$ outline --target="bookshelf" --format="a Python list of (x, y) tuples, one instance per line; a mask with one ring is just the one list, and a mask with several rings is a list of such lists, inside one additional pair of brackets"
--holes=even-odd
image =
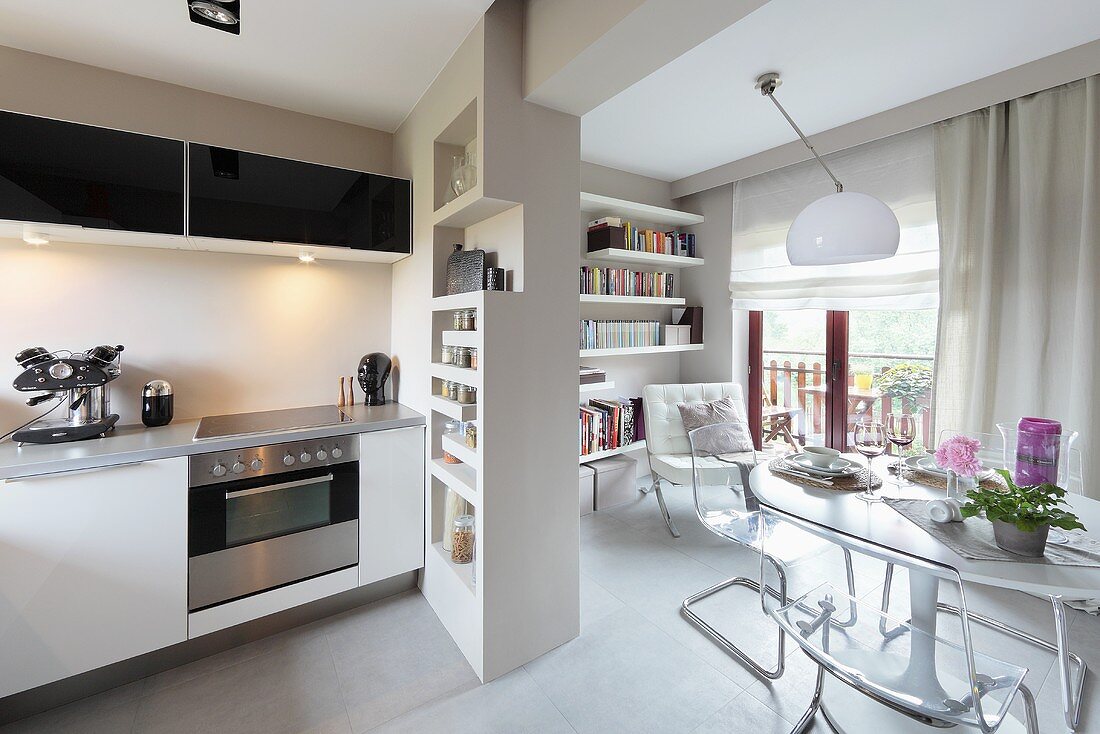
[(647, 305), (656, 305), (683, 306), (686, 302), (684, 298), (670, 297), (621, 296), (612, 295), (580, 294), (580, 303), (613, 303)]
[(590, 215), (589, 220), (607, 216), (617, 216), (664, 227), (681, 227), (697, 225), (704, 222), (704, 217), (700, 215), (587, 192), (580, 192), (580, 211)]
[(703, 350), (704, 344), (683, 344), (681, 345), (665, 345), (601, 349), (583, 349), (579, 350), (581, 358), (624, 356), (670, 353)]
[(612, 248), (587, 252), (586, 259), (590, 262), (604, 264), (608, 263), (629, 265), (639, 267), (659, 269), (666, 269), (696, 267), (704, 264), (704, 258), (662, 254)]
[(579, 387), (579, 392), (583, 394), (584, 393), (596, 392), (613, 389), (615, 386), (615, 381), (602, 381), (604, 382), (595, 383), (581, 384)]
[(627, 445), (603, 451), (595, 452), (588, 454), (579, 456), (579, 463), (583, 464), (629, 452), (640, 450), (646, 448), (646, 440), (640, 440)]

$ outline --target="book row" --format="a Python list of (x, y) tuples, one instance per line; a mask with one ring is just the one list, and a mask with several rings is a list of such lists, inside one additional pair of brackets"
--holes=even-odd
[(648, 229), (639, 229), (631, 223), (618, 217), (607, 217), (589, 222), (588, 230), (589, 251), (610, 247), (650, 253), (696, 257), (696, 239), (694, 234), (674, 231), (660, 231)]
[(625, 398), (621, 397), (617, 400), (592, 399), (587, 405), (580, 406), (580, 456), (585, 456), (596, 452), (608, 450), (631, 444), (635, 441), (635, 417), (641, 413), (641, 398)]
[(660, 322), (655, 320), (597, 320), (585, 319), (580, 321), (580, 349), (601, 349), (655, 346), (660, 345)]
[(673, 296), (674, 275), (670, 273), (636, 271), (623, 268), (600, 268), (584, 266), (580, 268), (580, 294), (624, 296), (663, 297), (669, 298)]

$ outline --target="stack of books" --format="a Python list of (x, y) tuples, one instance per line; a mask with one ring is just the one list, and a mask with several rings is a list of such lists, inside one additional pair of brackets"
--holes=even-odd
[(605, 217), (588, 222), (589, 251), (607, 248), (617, 248), (650, 253), (696, 257), (696, 243), (694, 234), (671, 231), (664, 232), (647, 229), (640, 229), (619, 217)]
[(580, 377), (579, 381), (580, 385), (593, 384), (606, 382), (606, 371), (596, 368), (580, 366)]
[(583, 456), (628, 445), (635, 442), (635, 412), (638, 402), (625, 397), (617, 400), (592, 399), (588, 405), (580, 407), (580, 455)]
[(580, 321), (580, 349), (603, 349), (654, 346), (660, 345), (660, 322), (652, 320), (597, 320), (585, 319)]
[(674, 277), (672, 273), (650, 272), (635, 271), (623, 268), (598, 268), (585, 266), (580, 268), (580, 294), (587, 294), (623, 296), (672, 297)]

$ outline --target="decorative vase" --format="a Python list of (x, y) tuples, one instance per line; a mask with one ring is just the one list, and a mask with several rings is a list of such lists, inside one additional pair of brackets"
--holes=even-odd
[(959, 475), (953, 470), (947, 470), (947, 497), (953, 499), (959, 499)]
[(1023, 531), (1017, 528), (1015, 524), (998, 520), (992, 522), (996, 544), (1002, 549), (1015, 554), (1027, 557), (1043, 557), (1050, 527), (1046, 525), (1041, 525), (1034, 531)]

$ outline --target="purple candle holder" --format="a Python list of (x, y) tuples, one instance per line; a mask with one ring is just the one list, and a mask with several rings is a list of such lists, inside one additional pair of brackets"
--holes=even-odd
[(1020, 486), (1032, 486), (1045, 483), (1057, 484), (1059, 476), (1060, 447), (1062, 427), (1059, 421), (1034, 417), (1024, 417), (1018, 421), (1015, 472), (1015, 483)]

